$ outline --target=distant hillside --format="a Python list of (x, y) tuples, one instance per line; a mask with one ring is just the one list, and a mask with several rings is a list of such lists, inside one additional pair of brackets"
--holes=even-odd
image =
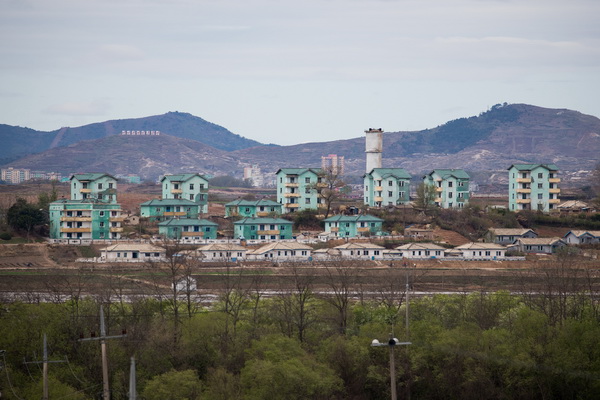
[(149, 179), (155, 179), (166, 173), (197, 172), (204, 174), (217, 174), (227, 173), (232, 174), (241, 168), (234, 157), (223, 151), (193, 140), (178, 138), (170, 135), (150, 136), (128, 136), (114, 135), (105, 138), (80, 142), (66, 147), (58, 147), (39, 154), (31, 155), (12, 163), (14, 167), (38, 170), (56, 171), (64, 173), (83, 172), (107, 172), (113, 174), (124, 174), (133, 173)]
[[(360, 134), (363, 127), (358, 128), (356, 139), (309, 143), (290, 146), (258, 145), (254, 142), (229, 133), (225, 129), (188, 114), (169, 113), (164, 115), (132, 120), (111, 121), (79, 128), (83, 132), (93, 132), (103, 138), (54, 149), (13, 162), (9, 165), (41, 170), (66, 172), (90, 170), (114, 173), (132, 173), (151, 178), (167, 172), (192, 171), (215, 174), (230, 174), (241, 177), (244, 166), (256, 164), (266, 173), (273, 173), (283, 167), (320, 167), (321, 156), (334, 153), (345, 157), (346, 174), (357, 178), (365, 172), (364, 136)], [(567, 184), (585, 182), (596, 163), (600, 161), (600, 119), (574, 111), (563, 109), (550, 109), (521, 104), (495, 106), (480, 115), (451, 121), (434, 128), (416, 132), (388, 132), (384, 133), (383, 167), (403, 167), (416, 177), (435, 168), (462, 168), (469, 172), (477, 183), (507, 184), (506, 169), (513, 163), (523, 162), (556, 163), (561, 170)], [(163, 135), (156, 137), (130, 137), (108, 134), (132, 129), (139, 130), (160, 130), (165, 133), (175, 130), (190, 136), (185, 138)], [(77, 139), (75, 128), (64, 131), (60, 143)], [(34, 135), (22, 127), (12, 135)], [(17, 149), (14, 139), (11, 145)], [(198, 127), (207, 125), (203, 131)]]
[(42, 132), (29, 129), (0, 124), (0, 165), (30, 154), (35, 154), (53, 148), (66, 146), (82, 141), (96, 139), (119, 134), (124, 130), (152, 130), (177, 137), (195, 140), (221, 150), (230, 151), (260, 145), (259, 142), (239, 136), (220, 126), (188, 113), (170, 112), (166, 114), (142, 118), (114, 120), (72, 128), (66, 127), (50, 132)]

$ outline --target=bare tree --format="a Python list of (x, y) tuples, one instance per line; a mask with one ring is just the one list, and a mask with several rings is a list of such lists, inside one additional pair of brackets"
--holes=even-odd
[(336, 259), (336, 260), (324, 262), (323, 264), (326, 274), (326, 282), (329, 292), (323, 296), (324, 300), (334, 307), (338, 314), (338, 329), (341, 334), (346, 334), (348, 323), (348, 316), (352, 298), (358, 294), (357, 285), (359, 282), (359, 263), (354, 260), (350, 260)]
[(426, 214), (430, 211), (435, 207), (435, 200), (437, 196), (436, 186), (424, 183), (420, 183), (416, 190), (417, 197), (415, 201), (415, 208), (422, 210)]
[(317, 182), (309, 185), (309, 189), (316, 191), (325, 207), (325, 218), (327, 218), (331, 211), (333, 203), (345, 197), (347, 184), (343, 180), (339, 170), (330, 166), (329, 168), (321, 169), (317, 176)]

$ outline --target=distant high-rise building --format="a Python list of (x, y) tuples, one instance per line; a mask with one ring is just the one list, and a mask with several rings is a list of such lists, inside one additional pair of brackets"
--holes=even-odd
[(252, 165), (252, 166), (244, 168), (244, 180), (250, 180), (252, 185), (253, 186), (260, 187), (264, 186), (264, 177), (261, 172), (261, 169), (256, 165)]
[(30, 180), (30, 169), (17, 169), (10, 167), (5, 169), (1, 169), (1, 180), (7, 182), (14, 184), (18, 184)]
[(343, 175), (344, 171), (344, 156), (339, 156), (336, 154), (330, 154), (322, 157), (321, 156), (322, 162), (321, 166), (324, 171), (331, 171), (332, 174), (337, 175)]

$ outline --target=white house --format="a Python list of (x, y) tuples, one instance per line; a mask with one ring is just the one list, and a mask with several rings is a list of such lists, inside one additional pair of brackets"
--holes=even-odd
[(318, 260), (331, 260), (338, 259), (341, 257), (341, 253), (339, 249), (333, 248), (323, 248), (321, 249), (313, 250), (312, 253), (313, 259)]
[(361, 259), (370, 259), (368, 260), (383, 259), (384, 257), (384, 252), (385, 248), (371, 243), (356, 242), (353, 242), (334, 247), (340, 251), (340, 256), (344, 258)]
[(518, 239), (515, 243), (516, 248), (520, 251), (526, 253), (541, 253), (550, 254), (554, 253), (558, 249), (567, 245), (567, 243), (561, 239), (557, 237), (551, 238), (528, 238)]
[(198, 247), (196, 251), (201, 254), (202, 261), (212, 262), (210, 261), (218, 262), (231, 261), (233, 262), (246, 259), (248, 250), (244, 247), (236, 244), (228, 243), (223, 244), (210, 244)]
[(516, 240), (522, 238), (537, 238), (538, 234), (531, 229), (515, 228), (490, 228), (486, 236), (487, 241), (499, 244), (506, 245), (515, 243)]
[(462, 252), (462, 258), (470, 260), (500, 260), (505, 258), (506, 247), (495, 243), (489, 243), (471, 242), (456, 247), (453, 250)]
[(410, 243), (396, 247), (396, 249), (400, 252), (399, 256), (403, 258), (414, 259), (444, 258), (446, 249), (440, 246), (430, 243), (425, 243), (421, 242), (419, 243)]
[(566, 243), (571, 245), (588, 244), (593, 244), (600, 243), (600, 231), (591, 231), (577, 230), (573, 230), (568, 232), (568, 233), (564, 235), (563, 239)]
[(125, 243), (123, 244), (117, 244), (109, 246), (100, 250), (102, 259), (108, 262), (146, 262), (150, 261), (155, 262), (165, 261), (166, 252), (165, 249), (154, 245), (141, 243)]
[(247, 256), (248, 260), (266, 260), (279, 262), (280, 261), (312, 261), (312, 247), (296, 242), (272, 242), (257, 249), (248, 251)]

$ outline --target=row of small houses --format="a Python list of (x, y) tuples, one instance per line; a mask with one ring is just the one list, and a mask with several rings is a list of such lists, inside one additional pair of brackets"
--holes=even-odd
[[(431, 243), (410, 243), (390, 249), (368, 242), (350, 242), (334, 247), (314, 250), (311, 246), (293, 241), (280, 241), (269, 243), (257, 248), (251, 248), (232, 243), (224, 244), (212, 244), (201, 246), (193, 250), (186, 250), (175, 255), (179, 257), (187, 257), (207, 262), (266, 261), (280, 262), (291, 261), (310, 261), (343, 259), (348, 260), (399, 260), (403, 259), (418, 260), (434, 259), (447, 260), (520, 260), (524, 257), (511, 257), (506, 254), (509, 249), (505, 246), (493, 243), (472, 242), (450, 249)], [(166, 260), (166, 253), (164, 248), (151, 244), (129, 244), (121, 243), (109, 246), (101, 250), (101, 258), (89, 261), (104, 262), (160, 262)]]

